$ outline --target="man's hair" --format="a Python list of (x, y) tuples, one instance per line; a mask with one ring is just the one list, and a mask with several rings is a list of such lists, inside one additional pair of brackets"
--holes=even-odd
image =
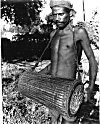
[(64, 11), (68, 13), (70, 13), (71, 10), (65, 7), (64, 6)]

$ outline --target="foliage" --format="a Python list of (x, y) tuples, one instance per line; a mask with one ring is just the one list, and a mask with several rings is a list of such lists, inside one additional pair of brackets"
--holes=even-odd
[(6, 63), (2, 63), (2, 87), (3, 93), (2, 91), (3, 97), (3, 123), (6, 124), (49, 124), (50, 120), (49, 114), (48, 113), (48, 109), (44, 106), (40, 104), (35, 102), (32, 100), (21, 95), (18, 91), (18, 85), (17, 87), (18, 82), (18, 78), (21, 73), (27, 69), (28, 68), (22, 68), (14, 64), (10, 64), (5, 62)]
[[(7, 24), (9, 24), (9, 30), (6, 29), (6, 25), (4, 27), (3, 25), (2, 35), (6, 34), (6, 32), (11, 32), (13, 34), (13, 38), (12, 36), (11, 40), (16, 41), (19, 37), (16, 36), (21, 35), (27, 35), (27, 33), (29, 37), (30, 34), (34, 34), (34, 35), (38, 33), (38, 35), (45, 34), (43, 35), (48, 34), (53, 30), (53, 26), (48, 23), (47, 25), (43, 23), (40, 17), (40, 13), (43, 6), (43, 0), (25, 0), (23, 3), (23, 0), (19, 1), (9, 0), (2, 0), (1, 5), (1, 18), (4, 19), (8, 22)], [(41, 37), (40, 35), (39, 37)]]
[(90, 21), (84, 22), (79, 22), (76, 24), (80, 27), (82, 27), (86, 29), (88, 33), (90, 40), (91, 44), (93, 44), (97, 50), (98, 48), (99, 50), (99, 24), (100, 22), (96, 20), (97, 15), (98, 17), (98, 12), (96, 9), (93, 13), (93, 15)]
[(34, 0), (33, 2), (33, 0), (25, 1), (21, 0), (23, 1), (6, 0), (2, 0), (1, 3), (1, 18), (5, 16), (5, 20), (8, 21), (9, 21), (10, 18), (10, 22), (11, 21), (15, 24), (23, 26), (25, 25), (30, 26), (33, 24), (39, 25), (38, 24), (40, 23), (40, 19), (39, 14), (41, 11), (42, 6), (42, 2), (38, 0)]

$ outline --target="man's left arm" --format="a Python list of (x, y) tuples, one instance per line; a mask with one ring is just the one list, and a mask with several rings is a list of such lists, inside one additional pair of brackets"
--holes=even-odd
[(78, 32), (78, 36), (81, 41), (81, 44), (84, 51), (89, 61), (89, 80), (90, 84), (89, 87), (89, 91), (92, 92), (93, 90), (96, 78), (98, 66), (97, 68), (97, 60), (96, 62), (95, 57), (92, 49), (90, 43), (87, 31), (86, 30), (82, 28), (83, 29), (79, 29)]

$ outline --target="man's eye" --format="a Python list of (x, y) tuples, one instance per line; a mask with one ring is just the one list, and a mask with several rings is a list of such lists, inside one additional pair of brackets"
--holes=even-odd
[(54, 17), (54, 18), (58, 16), (56, 14), (52, 16)]
[(53, 16), (58, 16), (55, 14), (53, 14)]
[(60, 16), (63, 16), (65, 14), (63, 13), (59, 13)]
[(61, 13), (57, 14), (53, 14), (54, 17), (58, 16), (56, 15), (63, 16), (64, 14), (64, 13)]

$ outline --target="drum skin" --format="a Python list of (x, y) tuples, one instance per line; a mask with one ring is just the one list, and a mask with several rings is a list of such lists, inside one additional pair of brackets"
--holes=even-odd
[(82, 82), (80, 80), (66, 79), (57, 77), (53, 77), (50, 75), (41, 74), (33, 72), (33, 71), (30, 70), (25, 72), (19, 77), (18, 87), (18, 91), (19, 90), (21, 94), (38, 102), (52, 109), (52, 108), (59, 112), (65, 119), (71, 122), (75, 121), (76, 117), (77, 117), (77, 113), (81, 104), (83, 100), (83, 91), (84, 91)]

